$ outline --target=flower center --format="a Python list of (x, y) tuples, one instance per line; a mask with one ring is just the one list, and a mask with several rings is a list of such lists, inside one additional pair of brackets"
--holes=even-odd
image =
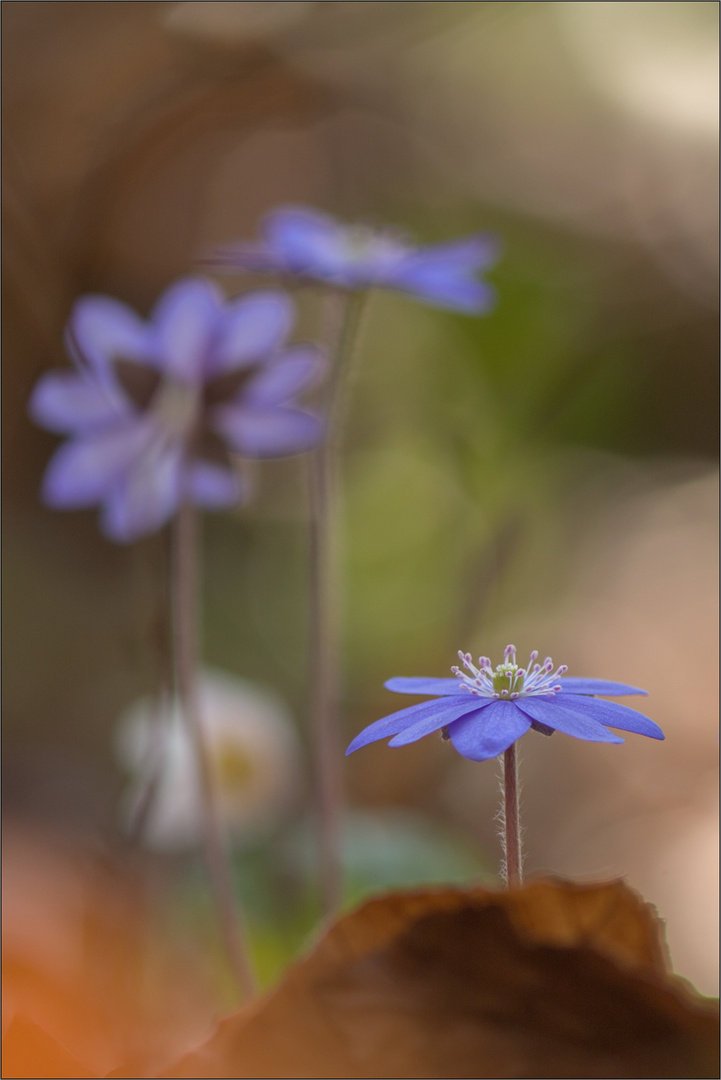
[(393, 236), (362, 225), (345, 229), (343, 240), (344, 254), (349, 261), (362, 266), (367, 263), (371, 264), (374, 270), (381, 271), (385, 268), (396, 263), (405, 251), (405, 247)]
[(517, 665), (506, 663), (497, 666), (491, 680), (495, 691), (501, 694), (515, 690), (523, 690), (524, 675), (522, 671), (518, 676), (519, 669)]
[(181, 437), (189, 434), (195, 425), (199, 416), (200, 400), (197, 388), (183, 383), (168, 380), (161, 383), (152, 404), (152, 411), (165, 430), (171, 435)]
[(567, 666), (562, 665), (555, 670), (550, 656), (542, 665), (537, 662), (538, 652), (534, 650), (531, 654), (528, 666), (522, 669), (516, 662), (516, 648), (509, 644), (504, 651), (504, 662), (493, 669), (487, 657), (479, 657), (478, 668), (474, 665), (470, 653), (458, 653), (466, 672), (455, 666), (451, 669), (460, 681), (462, 688), (477, 696), (490, 697), (502, 700), (512, 700), (522, 697), (553, 695), (562, 689), (558, 680), (567, 670)]
[(356, 259), (362, 259), (371, 253), (376, 239), (376, 235), (372, 229), (361, 226), (353, 227), (347, 229), (344, 237), (346, 252), (349, 258)]
[(248, 788), (257, 771), (255, 761), (241, 748), (225, 740), (216, 751), (214, 757), (221, 788), (231, 790)]

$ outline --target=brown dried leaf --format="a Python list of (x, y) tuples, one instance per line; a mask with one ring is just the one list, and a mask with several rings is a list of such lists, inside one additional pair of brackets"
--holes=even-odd
[(661, 926), (652, 908), (622, 883), (581, 886), (555, 881), (538, 881), (513, 891), (447, 890), (393, 894), (368, 903), (333, 926), (306, 958), (297, 964), (275, 991), (223, 1022), (210, 1042), (161, 1075), (168, 1077), (302, 1078), (661, 1077), (718, 1077), (718, 1016), (713, 1007), (669, 974)]

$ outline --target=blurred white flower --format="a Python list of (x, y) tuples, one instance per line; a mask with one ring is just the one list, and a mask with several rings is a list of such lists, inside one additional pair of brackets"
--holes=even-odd
[[(272, 828), (297, 799), (301, 786), (301, 761), (299, 741), (285, 706), (276, 695), (247, 681), (216, 671), (204, 670), (198, 683), (201, 720), (214, 770), (223, 822), (234, 839), (247, 841)], [(119, 758), (132, 777), (121, 809), (126, 828), (143, 816), (142, 839), (147, 846), (167, 850), (179, 850), (199, 843), (201, 835), (199, 780), (193, 750), (177, 703), (169, 702), (165, 708), (157, 699), (144, 699), (131, 706), (119, 721), (116, 743)]]

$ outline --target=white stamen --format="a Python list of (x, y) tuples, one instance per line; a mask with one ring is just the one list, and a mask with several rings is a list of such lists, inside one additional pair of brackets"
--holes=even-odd
[(568, 670), (566, 665), (561, 665), (554, 673), (552, 660), (549, 656), (542, 666), (535, 662), (538, 655), (536, 649), (531, 653), (528, 666), (524, 668), (516, 665), (516, 648), (510, 644), (504, 651), (504, 662), (493, 669), (489, 657), (479, 657), (479, 666), (475, 668), (470, 653), (458, 652), (466, 672), (454, 665), (451, 669), (454, 675), (460, 680), (462, 688), (477, 696), (507, 700), (536, 696), (547, 696), (562, 691), (562, 686), (557, 680)]

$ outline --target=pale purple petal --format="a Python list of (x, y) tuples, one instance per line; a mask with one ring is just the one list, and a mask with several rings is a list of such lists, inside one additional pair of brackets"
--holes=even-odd
[(117, 542), (130, 542), (163, 526), (175, 514), (182, 496), (184, 446), (179, 440), (167, 441), (156, 439), (138, 461), (115, 482), (104, 503), (101, 526), (106, 536)]
[(451, 723), (460, 715), (479, 716), (483, 710), (495, 704), (494, 699), (489, 698), (484, 700), (468, 695), (464, 695), (463, 699), (454, 698), (452, 703), (447, 699), (442, 703), (440, 711), (435, 717), (423, 718), (400, 733), (390, 740), (389, 746), (396, 747), (413, 743)]
[(419, 298), (450, 309), (473, 313), (488, 311), (495, 302), (495, 290), (485, 282), (477, 279), (474, 274), (494, 264), (499, 254), (500, 246), (496, 238), (488, 235), (480, 235), (456, 242), (411, 250), (379, 276), (379, 282), (411, 293)]
[(467, 280), (456, 278), (448, 279), (427, 277), (423, 280), (399, 274), (394, 283), (397, 288), (421, 300), (429, 302), (437, 307), (468, 314), (486, 314), (492, 311), (495, 306), (497, 297), (496, 291), (490, 284), (480, 281)]
[(572, 698), (565, 698), (560, 695), (545, 697), (518, 698), (513, 704), (529, 717), (554, 729), (583, 740), (603, 742), (622, 743), (624, 740), (610, 732), (599, 722), (574, 705)]
[(242, 478), (237, 471), (214, 463), (203, 461), (195, 461), (186, 468), (184, 486), (187, 495), (195, 505), (207, 509), (219, 509), (240, 504), (244, 501), (245, 490)]
[(45, 474), (42, 493), (45, 503), (56, 508), (78, 508), (91, 505), (103, 499), (114, 482), (149, 445), (153, 438), (153, 427), (146, 419), (123, 423), (105, 431), (80, 437), (63, 444), (52, 457)]
[(301, 392), (315, 385), (322, 379), (327, 367), (324, 355), (319, 349), (312, 346), (298, 346), (287, 350), (276, 360), (264, 365), (248, 381), (244, 389), (244, 401), (253, 407), (263, 407), (279, 405), (288, 401)]
[(465, 712), (476, 708), (476, 703), (470, 699), (464, 702), (430, 701), (406, 708), (383, 718), (369, 725), (354, 738), (346, 751), (346, 755), (374, 741), (394, 736), (422, 720), (437, 717), (439, 721), (439, 728), (457, 718)]
[(460, 679), (452, 678), (395, 677), (389, 680), (384, 684), (387, 689), (399, 693), (426, 695), (424, 694), (435, 695), (471, 696), (467, 691), (463, 691)]
[(464, 274), (486, 270), (495, 265), (501, 254), (501, 244), (497, 236), (489, 234), (479, 234), (456, 241), (419, 248), (407, 255), (406, 263), (410, 266), (444, 268), (457, 274)]
[(265, 220), (263, 230), (269, 249), (278, 256), (282, 265), (293, 272), (307, 271), (332, 276), (344, 270), (347, 259), (343, 239), (344, 229), (330, 217), (319, 212), (300, 207), (286, 207), (275, 210)]
[(219, 289), (209, 281), (201, 278), (185, 278), (169, 288), (160, 299), (153, 312), (152, 317), (161, 365), (165, 373), (181, 381), (192, 383), (201, 381), (210, 358), (222, 311), (223, 297)]
[(297, 409), (281, 408), (262, 410), (253, 410), (232, 404), (215, 408), (213, 418), (213, 426), (239, 454), (252, 457), (278, 457), (302, 452), (314, 446), (323, 438), (325, 424), (319, 416)]
[(103, 385), (97, 380), (89, 376), (67, 372), (51, 372), (42, 377), (35, 386), (28, 404), (28, 410), (31, 417), (37, 424), (47, 429), (61, 434), (88, 431), (95, 428), (115, 424), (120, 420), (133, 414), (132, 406), (120, 391), (109, 384)]
[(295, 313), (293, 302), (287, 294), (278, 290), (269, 290), (250, 294), (226, 305), (207, 370), (209, 377), (244, 368), (278, 351), (285, 341), (294, 323)]
[(117, 358), (141, 360), (154, 364), (156, 356), (153, 335), (150, 327), (128, 306), (110, 297), (99, 295), (89, 295), (79, 299), (74, 305), (66, 330), (66, 342), (71, 353), (79, 365), (87, 364), (102, 375), (107, 374), (108, 363)]
[(652, 720), (636, 710), (614, 702), (609, 702), (590, 697), (579, 697), (563, 695), (563, 704), (569, 709), (573, 709), (577, 715), (586, 716), (606, 726), (632, 732), (653, 738), (663, 740), (665, 737), (661, 728)]
[(530, 728), (531, 720), (518, 711), (516, 703), (492, 700), (487, 707), (458, 719), (449, 726), (449, 735), (454, 748), (463, 756), (471, 760), (482, 761), (500, 755)]
[(634, 695), (648, 696), (648, 692), (642, 689), (620, 683), (597, 679), (590, 679), (578, 677), (571, 677), (563, 676), (558, 681), (564, 694), (613, 696)]
[(495, 290), (487, 283), (472, 277), (469, 273), (463, 274), (454, 266), (441, 262), (436, 264), (430, 257), (424, 259), (418, 258), (404, 260), (388, 277), (386, 283), (439, 306), (468, 313), (488, 312), (494, 305), (496, 297)]

